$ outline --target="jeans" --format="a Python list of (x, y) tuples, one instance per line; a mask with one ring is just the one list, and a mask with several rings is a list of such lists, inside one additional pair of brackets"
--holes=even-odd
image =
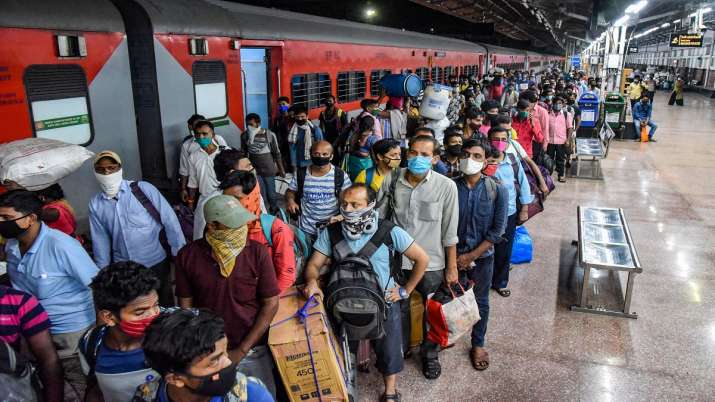
[[(650, 140), (651, 139), (652, 139), (656, 130), (658, 126), (653, 122), (649, 119), (646, 124), (650, 128), (648, 136)], [(639, 120), (634, 119), (633, 121), (634, 127), (638, 137), (640, 137), (640, 131), (641, 121)]]
[[(422, 297), (425, 303), (427, 299), (427, 296), (433, 293), (442, 285), (444, 278), (444, 270), (427, 271), (415, 289)], [(410, 302), (409, 298), (400, 302), (400, 306), (402, 314), (402, 330), (403, 350), (409, 350), (409, 345), (411, 329)], [(421, 353), (423, 357), (437, 358), (437, 354), (439, 350), (439, 346), (431, 342), (426, 339), (427, 330), (426, 325), (426, 314), (423, 319), (423, 341), (421, 347)], [(403, 273), (406, 279), (411, 275), (411, 271), (403, 269)]]
[(253, 347), (248, 353), (240, 362), (237, 370), (247, 376), (254, 377), (262, 381), (270, 393), (275, 399), (276, 393), (276, 386), (273, 372), (274, 362), (271, 354), (267, 346), (263, 345), (259, 345)]
[(492, 282), (492, 287), (498, 289), (507, 288), (509, 277), (510, 264), (518, 214), (518, 212), (508, 217), (506, 229), (502, 241), (494, 245), (494, 264)]
[(549, 143), (547, 147), (547, 153), (555, 162), (555, 169), (557, 172), (559, 177), (564, 177), (565, 173), (566, 155), (565, 144), (553, 144)]
[(275, 176), (267, 176), (255, 175), (258, 179), (262, 196), (264, 200), (268, 205), (270, 213), (278, 209), (278, 196), (276, 190), (275, 180)]
[(473, 326), (471, 334), (471, 347), (483, 347), (489, 316), (489, 293), (492, 281), (494, 262), (494, 255), (486, 257), (475, 260), (475, 266), (468, 270), (464, 271), (460, 271), (460, 281), (465, 276), (475, 283), (473, 291), (477, 303), (481, 320)]

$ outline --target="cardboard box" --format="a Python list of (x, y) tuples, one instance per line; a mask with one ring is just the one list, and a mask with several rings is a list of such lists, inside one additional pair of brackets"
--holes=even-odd
[[(306, 299), (294, 288), (285, 291), (279, 300), (279, 309), (271, 325), (268, 341), (270, 348), (291, 402), (306, 402), (320, 401), (318, 391), (323, 402), (334, 401), (348, 401), (348, 390), (343, 369), (344, 363), (341, 345), (332, 333), (322, 303), (307, 309), (308, 316), (303, 324), (295, 314), (305, 305)], [(308, 344), (309, 337), (313, 363), (312, 365)], [(320, 390), (316, 385), (316, 376)], [(313, 365), (315, 369), (315, 377), (313, 371)]]

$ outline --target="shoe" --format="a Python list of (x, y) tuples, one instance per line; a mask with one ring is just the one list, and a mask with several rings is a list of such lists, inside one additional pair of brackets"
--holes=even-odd
[(653, 138), (649, 139), (649, 142), (657, 142), (657, 140)]
[(563, 176), (559, 176), (558, 178), (558, 182), (565, 183), (566, 181), (565, 177)]

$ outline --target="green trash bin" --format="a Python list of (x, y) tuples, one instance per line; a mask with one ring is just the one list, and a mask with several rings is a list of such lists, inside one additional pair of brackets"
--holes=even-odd
[(625, 123), (625, 98), (617, 92), (608, 92), (604, 99), (604, 121), (617, 133), (623, 130)]

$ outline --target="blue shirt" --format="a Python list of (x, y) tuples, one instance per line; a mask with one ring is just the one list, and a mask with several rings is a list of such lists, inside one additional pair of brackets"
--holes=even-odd
[[(508, 217), (517, 213), (516, 204), (517, 194), (515, 184), (514, 169), (512, 165), (512, 159), (509, 154), (505, 154), (503, 159), (499, 164), (494, 177), (498, 179), (500, 184), (507, 188), (508, 192)], [(518, 182), (520, 186), (520, 191), (519, 198), (522, 205), (530, 204), (534, 199), (530, 189), (529, 183), (522, 166), (517, 157), (512, 158), (518, 169)]]
[(86, 328), (95, 322), (95, 314), (91, 291), (88, 286), (98, 271), (97, 267), (77, 240), (42, 223), (37, 237), (25, 254), (21, 256), (17, 239), (8, 239), (5, 248), (7, 255), (7, 271), (14, 288), (27, 292), (36, 297), (48, 314), (51, 322), (50, 333), (55, 334), (75, 332)]
[(633, 108), (633, 112), (632, 114), (634, 120), (650, 120), (652, 113), (652, 107), (649, 103), (644, 105), (641, 101), (637, 102)]
[[(162, 227), (148, 212), (138, 199), (132, 194), (129, 181), (123, 180), (118, 194), (113, 198), (109, 198), (103, 193), (96, 194), (89, 202), (89, 213), (92, 243), (95, 261), (99, 267), (104, 267), (113, 262), (133, 260), (150, 268), (164, 260), (167, 256), (159, 240), (159, 234)], [(159, 212), (173, 256), (185, 245), (185, 240), (177, 217), (169, 204), (154, 186), (140, 180), (139, 187)]]
[[(394, 279), (391, 276), (389, 249), (383, 243), (369, 259), (379, 279), (381, 287), (388, 289), (395, 287)], [(403, 228), (396, 226), (392, 229), (390, 234), (392, 238), (394, 248), (398, 253), (403, 253), (411, 246), (414, 240)], [(331, 257), (333, 250), (328, 230), (322, 230), (313, 246), (315, 250), (326, 256)], [(352, 240), (345, 237), (347, 243), (352, 251), (356, 253), (360, 251), (373, 235), (372, 234), (363, 234), (358, 240)]]
[[(247, 402), (273, 402), (275, 401), (262, 382), (253, 377), (247, 377), (247, 387), (246, 385)], [(156, 398), (154, 400), (158, 402), (170, 402), (166, 388), (166, 384), (162, 378)], [(209, 402), (224, 402), (228, 400), (225, 396), (212, 396)]]
[[(296, 143), (290, 145), (290, 155), (292, 164), (301, 167), (305, 167), (311, 164), (310, 158), (306, 159), (304, 149), (306, 130), (299, 127)], [(315, 124), (312, 129), (313, 133), (312, 143), (314, 144), (319, 141), (323, 140), (323, 134), (320, 128)]]
[[(483, 175), (475, 186), (470, 189), (464, 178), (456, 180), (459, 204), (459, 215), (458, 232), (459, 242), (457, 246), (457, 254), (465, 254), (475, 249), (485, 240), (495, 243), (500, 242), (505, 231), (507, 222), (508, 198), (508, 191), (504, 185), (497, 183), (493, 200), (490, 196), (486, 184), (486, 179)], [(479, 257), (481, 258), (491, 256), (494, 252), (493, 247), (491, 247)]]

